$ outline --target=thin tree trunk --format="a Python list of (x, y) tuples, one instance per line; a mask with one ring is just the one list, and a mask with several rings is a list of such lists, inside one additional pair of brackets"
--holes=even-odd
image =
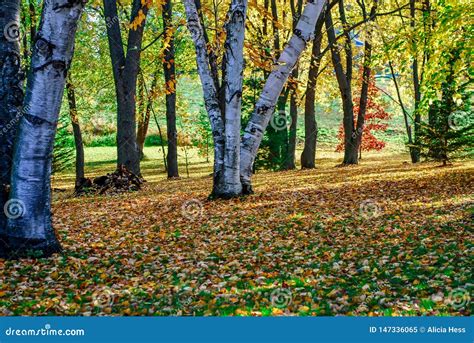
[(81, 185), (81, 180), (85, 177), (84, 166), (85, 162), (84, 153), (84, 149), (82, 135), (78, 115), (74, 85), (73, 85), (70, 75), (66, 82), (66, 86), (68, 102), (69, 106), (69, 112), (73, 129), (76, 153), (75, 168), (76, 179), (75, 184), (77, 186)]
[(324, 22), (325, 13), (323, 13), (317, 21), (315, 31), (315, 36), (312, 47), (310, 67), (308, 74), (308, 79), (305, 97), (305, 137), (304, 148), (301, 157), (301, 168), (306, 169), (315, 168), (316, 150), (318, 129), (315, 114), (315, 105), (316, 85), (322, 56), (321, 52), (322, 38), (322, 29)]
[(0, 257), (6, 254), (6, 227), (7, 219), (4, 208), (8, 198), (10, 184), (13, 153), (13, 148), (19, 122), (22, 114), (21, 109), (23, 101), (23, 81), (24, 75), (21, 69), (20, 42), (20, 0), (5, 0), (0, 7), (0, 122)]
[(178, 143), (177, 139), (176, 118), (176, 86), (177, 82), (175, 73), (175, 66), (174, 31), (172, 19), (172, 4), (171, 0), (166, 0), (163, 6), (163, 19), (164, 39), (166, 46), (164, 56), (164, 61), (163, 66), (166, 85), (166, 108), (168, 152), (167, 153), (168, 178), (179, 177), (178, 168), (178, 156), (177, 149)]
[(146, 104), (148, 99), (145, 95), (145, 87), (144, 83), (145, 81), (141, 72), (138, 79), (137, 106), (137, 143), (141, 160), (144, 158), (143, 150), (146, 137), (146, 132), (148, 128), (148, 124), (145, 129), (146, 111)]
[(347, 81), (351, 86), (352, 78), (353, 58), (351, 38), (350, 37), (349, 25), (346, 17), (344, 5), (344, 0), (339, 0), (338, 6), (340, 17), (341, 22), (343, 26), (344, 48), (345, 52), (346, 70), (346, 74)]
[[(287, 87), (279, 96), (277, 102), (277, 111), (273, 114), (274, 118), (272, 119), (275, 125), (269, 125), (268, 130), (269, 144), (270, 156), (269, 156), (271, 164), (279, 169), (284, 169), (285, 165), (284, 161), (287, 157), (288, 145), (288, 133), (286, 109), (286, 105), (289, 93), (289, 88)], [(277, 0), (270, 0), (272, 18), (271, 25), (272, 23), (273, 43), (273, 62), (277, 61), (280, 55), (281, 50), (280, 41), (280, 32), (278, 26), (279, 17), (278, 14)]]
[(55, 133), (68, 69), (73, 55), (74, 39), (78, 21), (84, 7), (84, 1), (69, 1), (45, 0), (40, 24), (33, 53), (24, 106), (15, 147), (9, 208), (11, 212), (7, 228), (8, 243), (13, 255), (22, 256), (33, 250), (39, 255), (46, 256), (61, 250), (51, 223), (51, 186), (50, 182), (51, 170), (51, 162)]
[(394, 83), (397, 95), (398, 101), (402, 110), (407, 134), (410, 155), (412, 163), (416, 163), (418, 162), (416, 150), (413, 146), (413, 142), (412, 135), (411, 126), (409, 122), (408, 113), (403, 103), (403, 100), (401, 96), (401, 92), (396, 77), (392, 62), (389, 60), (389, 65), (391, 73), (392, 79)]
[[(289, 131), (288, 142), (288, 150), (286, 160), (286, 169), (291, 170), (296, 168), (296, 163), (295, 159), (297, 136), (298, 112), (298, 86), (297, 82), (299, 75), (299, 63), (297, 63), (292, 72), (292, 77), (295, 83), (291, 88), (290, 105), (290, 119), (291, 119)], [(302, 0), (297, 0), (297, 4), (295, 4), (295, 0), (290, 0), (290, 4), (292, 15), (292, 22), (293, 30), (295, 30), (298, 21), (301, 14), (302, 4)]]
[(370, 79), (371, 71), (370, 63), (372, 52), (372, 47), (370, 41), (370, 30), (368, 33), (369, 37), (364, 43), (364, 60), (363, 75), (361, 91), (359, 105), (359, 109), (357, 119), (356, 132), (356, 136), (354, 140), (357, 151), (360, 159), (361, 153), (361, 149), (363, 136), (363, 132), (365, 123), (365, 118), (367, 107), (368, 95), (368, 91)]
[(145, 94), (143, 98), (143, 102), (146, 103), (144, 110), (140, 110), (140, 116), (138, 121), (137, 138), (137, 143), (140, 153), (140, 157), (143, 158), (144, 154), (143, 152), (147, 134), (149, 128), (149, 124), (151, 116), (153, 103), (157, 91), (158, 83), (157, 85), (158, 78), (157, 76), (158, 72), (157, 70), (152, 77), (151, 86), (149, 92), (146, 86), (143, 74), (140, 72), (140, 82), (139, 84), (143, 85), (143, 90)]
[[(297, 89), (297, 85), (294, 85), (294, 89), (291, 90), (290, 103), (290, 123), (288, 139), (288, 149), (286, 157), (286, 170), (292, 170), (296, 168), (295, 156), (296, 150), (297, 131), (298, 111)], [(299, 73), (297, 64), (292, 73), (292, 77), (296, 80), (298, 77)]]
[[(418, 60), (417, 56), (416, 47), (414, 47), (412, 70), (413, 83), (415, 99), (415, 107), (414, 111), (415, 115), (414, 122), (414, 142), (413, 155), (416, 162), (420, 162), (420, 152), (419, 145), (421, 122), (421, 115), (419, 110), (419, 106), (421, 99), (421, 93), (420, 88)], [(415, 0), (410, 0), (410, 25), (414, 34), (416, 20), (415, 13)], [(413, 42), (414, 46), (417, 43)]]
[(209, 64), (209, 58), (206, 40), (196, 6), (193, 0), (183, 0), (187, 19), (187, 25), (194, 43), (195, 48), (198, 71), (201, 81), (206, 109), (209, 117), (214, 143), (214, 177), (212, 194), (221, 194), (223, 187), (225, 135), (224, 124), (222, 116), (221, 109), (219, 102), (219, 98)]
[[(124, 51), (119, 19), (117, 9), (117, 4), (115, 0), (104, 0), (104, 11), (106, 23), (110, 54), (112, 62), (117, 101), (117, 162), (118, 166), (123, 165), (136, 174), (140, 176), (140, 152), (137, 144), (136, 129), (136, 89), (139, 70), (142, 41), (145, 23), (145, 18), (136, 29), (130, 28), (128, 35), (127, 48), (126, 55)], [(148, 12), (147, 3), (142, 4), (141, 0), (134, 0), (132, 6), (132, 11), (130, 19), (130, 23), (134, 22), (140, 12), (146, 17)]]
[(312, 37), (315, 27), (316, 22), (323, 10), (323, 8), (326, 4), (326, 0), (317, 0), (307, 3), (295, 30), (290, 40), (281, 54), (279, 59), (267, 80), (247, 126), (244, 132), (241, 145), (241, 180), (244, 194), (252, 193), (251, 177), (252, 175), (252, 167), (265, 130), (271, 118), (278, 98), (288, 78), (298, 59)]
[(358, 160), (358, 150), (354, 140), (356, 137), (354, 127), (354, 116), (352, 94), (351, 85), (343, 68), (340, 54), (336, 45), (336, 37), (331, 14), (329, 10), (325, 18), (329, 44), (330, 43), (332, 59), (341, 96), (342, 101), (343, 115), (344, 141), (344, 156), (343, 165), (350, 164), (357, 164)]

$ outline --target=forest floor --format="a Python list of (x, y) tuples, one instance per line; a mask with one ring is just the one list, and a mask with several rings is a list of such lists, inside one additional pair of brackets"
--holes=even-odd
[[(432, 163), (408, 164), (406, 155), (368, 154), (357, 167), (335, 168), (341, 157), (321, 153), (316, 170), (256, 173), (254, 180), (255, 194), (244, 198), (212, 201), (207, 200), (212, 181), (209, 164), (195, 162), (190, 167), (190, 177), (167, 181), (155, 158), (144, 161), (143, 172), (147, 182), (143, 190), (119, 195), (72, 197), (70, 172), (54, 176), (54, 225), (65, 252), (48, 259), (12, 261), (0, 261), (0, 314), (29, 315), (313, 315), (469, 315), (472, 311), (471, 295), (474, 282), (472, 278), (474, 161), (457, 162), (445, 168)], [(88, 164), (88, 172), (97, 175), (113, 170), (113, 159)]]

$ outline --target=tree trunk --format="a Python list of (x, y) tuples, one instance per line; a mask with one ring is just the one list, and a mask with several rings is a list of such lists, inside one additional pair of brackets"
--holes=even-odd
[(281, 54), (279, 59), (267, 80), (247, 126), (244, 132), (241, 145), (241, 180), (244, 194), (252, 193), (251, 179), (252, 168), (258, 148), (260, 144), (265, 130), (271, 118), (278, 98), (292, 70), (296, 64), (298, 59), (312, 37), (315, 27), (316, 22), (326, 4), (326, 0), (318, 0), (307, 3), (290, 40)]
[[(415, 116), (414, 123), (414, 143), (415, 147), (413, 149), (412, 156), (412, 161), (415, 160), (414, 164), (420, 161), (420, 150), (419, 145), (420, 141), (421, 115), (419, 110), (419, 106), (421, 99), (421, 94), (419, 77), (418, 70), (418, 60), (417, 56), (416, 47), (414, 47), (414, 51), (412, 67), (412, 71), (413, 83), (415, 99), (415, 106), (414, 112)], [(415, 15), (415, 0), (410, 0), (410, 25), (414, 33), (416, 20)], [(417, 43), (413, 42), (414, 46)]]
[(213, 189), (212, 194), (222, 194), (224, 188), (223, 184), (224, 170), (224, 150), (225, 146), (224, 125), (217, 91), (209, 64), (209, 58), (207, 46), (203, 28), (195, 4), (193, 0), (183, 0), (187, 19), (187, 25), (194, 43), (196, 54), (198, 73), (200, 77), (203, 91), (204, 101), (210, 122), (214, 144), (214, 172)]
[(286, 106), (290, 91), (289, 86), (284, 89), (278, 98), (276, 108), (277, 108), (276, 112), (272, 114), (271, 123), (268, 127), (267, 131), (269, 138), (270, 161), (272, 166), (279, 170), (284, 169), (288, 148), (288, 122), (286, 110)]
[(224, 166), (224, 185), (222, 194), (214, 194), (221, 197), (228, 198), (237, 196), (241, 194), (242, 190), (240, 179), (240, 139), (241, 117), (241, 105), (243, 78), (244, 62), (243, 52), (244, 48), (245, 28), (245, 24), (247, 9), (247, 0), (232, 0), (228, 14), (228, 21), (226, 25), (225, 62), (225, 78), (223, 84), (225, 87), (225, 143)]
[(23, 101), (23, 81), (24, 75), (21, 69), (20, 56), (20, 0), (5, 0), (0, 7), (0, 116), (0, 256), (4, 255), (6, 251), (6, 229), (7, 219), (4, 207), (8, 199), (9, 187), (10, 184), (14, 141), (16, 136), (18, 124), (22, 115), (21, 108)]
[(355, 140), (357, 136), (354, 129), (354, 115), (353, 106), (351, 85), (346, 74), (343, 69), (341, 58), (336, 42), (335, 30), (333, 24), (331, 12), (328, 10), (325, 20), (327, 31), (329, 45), (330, 43), (332, 59), (341, 96), (342, 101), (343, 115), (344, 141), (344, 156), (343, 165), (354, 164), (358, 164), (358, 148)]
[[(286, 107), (290, 89), (287, 87), (279, 96), (277, 102), (277, 111), (273, 114), (272, 123), (268, 128), (270, 159), (271, 165), (279, 170), (285, 169), (288, 150), (288, 131)], [(279, 18), (278, 11), (277, 0), (270, 0), (272, 17), (273, 47), (274, 52), (273, 61), (277, 61), (281, 53), (280, 32), (278, 25)]]
[(146, 133), (148, 128), (148, 124), (145, 129), (146, 114), (145, 109), (148, 98), (148, 96), (145, 96), (145, 82), (144, 78), (142, 74), (140, 74), (137, 83), (138, 83), (137, 100), (137, 143), (141, 160), (144, 158), (144, 154), (143, 150), (146, 137)]
[(363, 133), (365, 122), (365, 117), (367, 109), (368, 95), (368, 91), (370, 79), (371, 70), (370, 63), (372, 52), (372, 47), (370, 41), (370, 37), (371, 33), (369, 29), (368, 34), (369, 38), (365, 40), (364, 45), (364, 58), (363, 77), (361, 90), (357, 120), (356, 130), (355, 135), (357, 136), (353, 140), (356, 147), (359, 158), (360, 160), (362, 149), (361, 150), (362, 145)]
[(403, 98), (402, 100), (400, 88), (398, 84), (392, 62), (389, 60), (389, 65), (393, 82), (396, 90), (398, 101), (403, 113), (405, 126), (407, 134), (409, 149), (411, 159), (412, 163), (418, 163), (418, 155), (414, 146), (413, 148), (413, 142), (412, 135), (411, 126), (409, 122), (408, 113), (403, 103)]
[(165, 48), (163, 66), (166, 85), (166, 109), (167, 131), (167, 142), (168, 146), (167, 159), (167, 170), (169, 178), (179, 177), (178, 168), (178, 157), (177, 148), (178, 144), (177, 140), (176, 117), (176, 83), (175, 66), (174, 31), (172, 19), (172, 4), (171, 0), (166, 0), (163, 6), (163, 24)]
[(313, 41), (310, 66), (308, 74), (308, 79), (305, 97), (305, 137), (304, 148), (301, 157), (301, 165), (302, 169), (308, 169), (315, 168), (316, 149), (318, 129), (315, 114), (315, 105), (316, 85), (322, 56), (321, 52), (322, 38), (322, 29), (324, 22), (325, 13), (323, 13), (317, 21), (315, 31), (315, 37)]
[[(136, 89), (139, 70), (142, 41), (145, 23), (145, 18), (136, 29), (130, 28), (128, 35), (127, 47), (127, 51), (125, 55), (121, 33), (120, 22), (117, 11), (117, 5), (115, 0), (104, 0), (104, 9), (110, 53), (112, 64), (117, 101), (117, 162), (118, 166), (123, 165), (135, 174), (140, 175), (140, 152), (137, 144), (136, 129)], [(146, 17), (148, 12), (147, 3), (142, 4), (141, 0), (133, 0), (132, 9), (130, 20), (132, 24), (138, 16), (140, 12)]]
[[(291, 90), (290, 103), (290, 123), (288, 139), (288, 149), (286, 157), (286, 170), (292, 170), (296, 168), (295, 159), (296, 148), (297, 130), (298, 110), (297, 89), (296, 91), (297, 85), (294, 85), (294, 89)], [(292, 76), (296, 81), (298, 77), (298, 65), (293, 69)]]
[[(139, 110), (140, 114), (138, 122), (137, 137), (137, 143), (139, 150), (140, 154), (140, 158), (144, 157), (143, 151), (149, 126), (152, 111), (153, 101), (155, 100), (158, 84), (157, 85), (158, 77), (157, 79), (158, 70), (153, 75), (151, 86), (149, 91), (147, 90), (144, 78), (142, 74), (140, 74), (140, 84), (143, 85), (143, 89), (145, 93), (143, 100), (144, 109)], [(161, 144), (163, 141), (160, 133)], [(165, 162), (166, 169), (167, 171), (166, 160)]]
[(55, 133), (68, 69), (73, 55), (74, 39), (78, 21), (84, 6), (84, 2), (67, 0), (61, 1), (45, 0), (40, 24), (33, 53), (24, 106), (15, 147), (11, 189), (8, 209), (10, 214), (7, 229), (8, 243), (13, 255), (23, 256), (32, 250), (37, 251), (37, 255), (46, 256), (61, 250), (51, 223), (51, 187), (50, 183), (51, 163)]
[[(292, 76), (294, 83), (293, 87), (291, 87), (290, 106), (290, 123), (288, 141), (288, 149), (286, 157), (286, 169), (291, 170), (296, 168), (295, 155), (296, 151), (297, 135), (298, 113), (298, 83), (297, 83), (299, 75), (299, 63), (297, 63), (292, 72)], [(290, 0), (290, 4), (292, 16), (292, 27), (295, 31), (298, 20), (301, 14), (302, 4), (302, 0), (297, 0), (297, 5), (294, 0)]]
[(84, 153), (84, 149), (82, 135), (79, 121), (77, 108), (76, 103), (75, 90), (70, 75), (66, 82), (67, 95), (69, 107), (69, 112), (73, 129), (74, 138), (76, 154), (75, 166), (75, 170), (76, 178), (75, 185), (78, 186), (81, 184), (81, 180), (85, 177), (84, 166), (85, 162)]

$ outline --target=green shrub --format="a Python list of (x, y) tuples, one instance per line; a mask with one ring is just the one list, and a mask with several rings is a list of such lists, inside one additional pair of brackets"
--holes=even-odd
[(144, 146), (145, 145), (146, 147), (157, 146), (166, 145), (167, 143), (166, 137), (163, 137), (163, 143), (161, 137), (157, 134), (151, 134), (146, 137)]

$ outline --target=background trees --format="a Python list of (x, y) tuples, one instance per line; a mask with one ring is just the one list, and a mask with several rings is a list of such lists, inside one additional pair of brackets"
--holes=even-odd
[[(166, 169), (168, 177), (179, 177), (178, 166), (189, 163), (188, 153), (196, 148), (209, 159), (209, 151), (214, 150), (213, 196), (226, 198), (252, 192), (251, 175), (261, 167), (276, 170), (317, 167), (316, 147), (337, 148), (339, 138), (344, 140), (342, 165), (358, 164), (361, 150), (398, 146), (409, 152), (412, 163), (425, 159), (434, 159), (446, 164), (454, 158), (472, 155), (472, 68), (469, 57), (472, 28), (469, 16), (473, 6), (469, 1), (391, 0), (339, 0), (327, 1), (269, 0), (234, 1), (191, 0), (183, 2), (128, 1), (102, 0), (88, 3), (77, 34), (76, 55), (63, 97), (69, 106), (59, 108), (62, 78), (54, 87), (40, 90), (45, 96), (57, 92), (49, 104), (52, 127), (68, 121), (73, 125), (61, 129), (56, 142), (56, 155), (65, 154), (68, 160), (76, 156), (76, 181), (88, 175), (88, 146), (112, 146), (117, 148), (116, 162), (139, 176), (140, 160), (149, 163), (143, 147), (156, 146), (162, 158), (152, 161), (159, 170)], [(26, 106), (25, 116), (20, 111), (24, 89), (22, 69), (35, 73), (30, 67), (41, 29), (37, 19), (43, 13), (34, 1), (8, 1), (2, 6), (4, 35), (0, 39), (1, 78), (0, 97), (1, 206), (5, 205), (9, 197), (22, 192), (20, 182), (10, 191), (10, 169), (17, 117), (27, 116), (31, 108)], [(47, 167), (53, 130), (44, 129), (46, 140), (38, 158)], [(19, 168), (30, 157), (18, 147)], [(28, 101), (41, 108), (45, 104), (32, 97)], [(5, 230), (7, 218), (2, 215), (0, 230)], [(38, 178), (50, 178), (47, 169)]]

